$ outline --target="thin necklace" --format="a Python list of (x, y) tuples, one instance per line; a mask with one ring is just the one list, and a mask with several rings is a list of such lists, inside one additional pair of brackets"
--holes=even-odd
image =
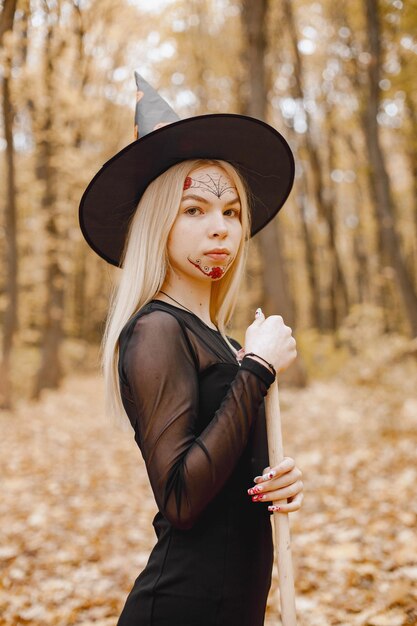
[(201, 320), (205, 325), (213, 330), (219, 330), (217, 329), (218, 328), (214, 329), (209, 326), (198, 316), (192, 311), (166, 293), (161, 290), (160, 289), (160, 293), (162, 293), (181, 306), (190, 312)]

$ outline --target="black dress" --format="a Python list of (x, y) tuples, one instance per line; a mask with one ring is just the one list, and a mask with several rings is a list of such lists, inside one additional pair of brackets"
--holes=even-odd
[[(121, 626), (262, 626), (271, 582), (273, 559), (272, 530), (268, 502), (253, 502), (247, 492), (255, 477), (269, 464), (265, 422), (264, 397), (275, 377), (267, 367), (247, 357), (240, 364), (219, 332), (206, 325), (197, 315), (165, 302), (152, 300), (135, 314), (122, 330), (119, 343), (119, 377), (123, 403), (134, 430), (134, 436), (143, 456), (158, 509), (152, 522), (157, 538), (146, 565), (135, 581), (118, 621)], [(238, 342), (228, 337), (237, 349), (241, 348)]]

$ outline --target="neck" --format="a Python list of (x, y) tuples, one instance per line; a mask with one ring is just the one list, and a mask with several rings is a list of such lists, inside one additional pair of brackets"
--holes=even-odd
[[(183, 280), (173, 280), (172, 278), (164, 281), (161, 290), (176, 300), (182, 305), (189, 309), (203, 320), (208, 326), (213, 326), (210, 316), (211, 283), (198, 281), (192, 284)], [(173, 304), (177, 304), (158, 291), (157, 297)]]

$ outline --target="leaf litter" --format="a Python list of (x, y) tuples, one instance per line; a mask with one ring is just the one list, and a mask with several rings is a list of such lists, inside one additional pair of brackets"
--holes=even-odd
[[(157, 510), (141, 455), (131, 435), (110, 425), (104, 416), (102, 380), (97, 375), (67, 377), (61, 389), (46, 391), (38, 405), (22, 399), (13, 413), (1, 412), (1, 459), (2, 492), (0, 510), (3, 539), (0, 549), (0, 626), (62, 626), (79, 625), (114, 626), (135, 578), (145, 565), (156, 538), (152, 522)], [(407, 626), (417, 623), (417, 509), (416, 488), (417, 400), (414, 375), (399, 362), (391, 373), (391, 383), (358, 384), (347, 376), (313, 382), (304, 389), (284, 388), (279, 390), (285, 454), (294, 458), (303, 473), (304, 499), (301, 510), (290, 514), (291, 545), (299, 626)], [(280, 625), (278, 576), (275, 563), (264, 626)]]

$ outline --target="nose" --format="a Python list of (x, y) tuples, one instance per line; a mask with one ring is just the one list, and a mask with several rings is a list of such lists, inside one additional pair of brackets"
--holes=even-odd
[(222, 236), (223, 237), (227, 235), (228, 231), (228, 226), (227, 221), (225, 217), (222, 213), (215, 213), (212, 217), (210, 223), (210, 231), (212, 235)]

